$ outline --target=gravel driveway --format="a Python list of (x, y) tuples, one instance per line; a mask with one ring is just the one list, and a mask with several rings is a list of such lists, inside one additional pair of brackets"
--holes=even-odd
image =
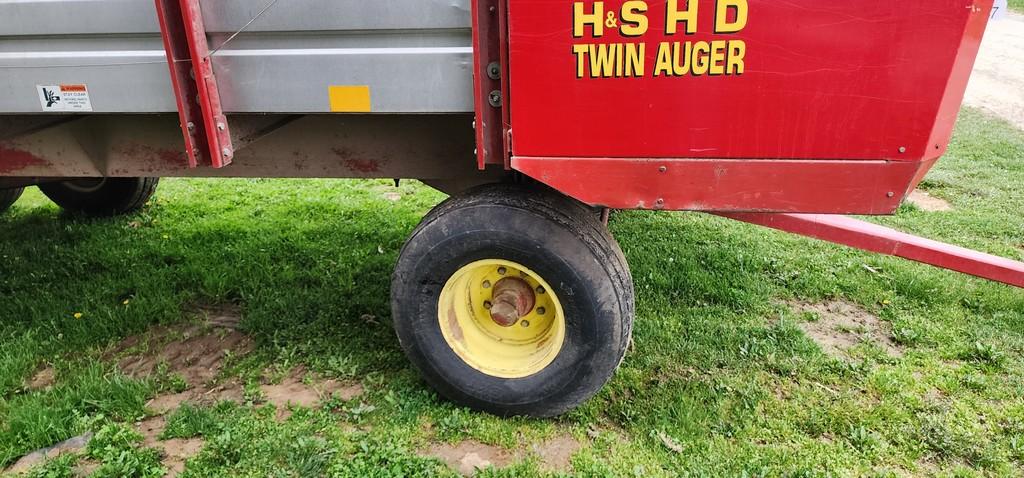
[(1011, 13), (1004, 19), (991, 22), (985, 36), (980, 54), (965, 97), (966, 104), (990, 111), (1024, 129), (1024, 15)]

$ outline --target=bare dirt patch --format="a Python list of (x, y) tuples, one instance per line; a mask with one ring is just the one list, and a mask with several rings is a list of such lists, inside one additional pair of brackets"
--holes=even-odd
[(154, 412), (165, 413), (175, 409), (186, 401), (205, 403), (223, 400), (241, 401), (243, 394), (241, 384), (234, 380), (223, 383), (216, 383), (228, 353), (237, 356), (248, 354), (253, 348), (253, 344), (249, 338), (236, 329), (241, 317), (239, 310), (234, 307), (211, 307), (198, 309), (196, 313), (201, 319), (190, 323), (169, 327), (157, 326), (144, 335), (129, 337), (116, 346), (107, 356), (119, 357), (118, 366), (125, 373), (133, 377), (140, 378), (161, 374), (168, 374), (179, 377), (188, 385), (184, 392), (158, 396), (147, 404)]
[(331, 379), (325, 380), (306, 380), (307, 372), (302, 366), (294, 369), (280, 383), (261, 386), (261, 390), (267, 402), (274, 405), (277, 410), (277, 420), (285, 420), (291, 416), (290, 408), (295, 407), (314, 408), (320, 405), (324, 400), (335, 397), (347, 402), (365, 393), (362, 385), (355, 383), (346, 383)]
[(485, 444), (472, 440), (462, 442), (456, 445), (448, 444), (433, 444), (425, 451), (424, 455), (434, 457), (439, 459), (464, 476), (473, 476), (478, 469), (484, 469), (491, 466), (499, 468), (509, 465), (518, 457), (504, 448)]
[(88, 433), (67, 440), (47, 448), (37, 450), (21, 458), (5, 470), (3, 470), (3, 475), (17, 475), (26, 473), (32, 468), (48, 460), (54, 459), (62, 455), (70, 453), (80, 453), (84, 451), (92, 437), (92, 433)]
[(163, 431), (166, 426), (166, 418), (163, 416), (155, 416), (146, 419), (136, 424), (136, 429), (143, 437), (143, 442), (145, 446), (150, 446), (159, 441), (158, 437)]
[(570, 435), (559, 435), (538, 445), (533, 445), (533, 451), (541, 460), (542, 467), (550, 471), (562, 472), (566, 472), (570, 469), (572, 456), (581, 448), (581, 444), (575, 438)]
[(30, 390), (46, 390), (52, 388), (55, 382), (55, 370), (51, 367), (46, 367), (35, 374), (29, 381), (27, 385)]
[(950, 211), (953, 209), (951, 205), (948, 201), (933, 196), (927, 192), (920, 190), (914, 190), (908, 198), (908, 201), (924, 211), (933, 212), (939, 212)]
[(184, 471), (186, 461), (200, 452), (205, 442), (200, 438), (159, 440), (159, 436), (163, 431), (166, 425), (165, 417), (160, 416), (147, 419), (137, 424), (137, 429), (143, 437), (143, 446), (156, 449), (161, 453), (161, 462), (168, 469), (167, 477), (175, 477)]
[(79, 461), (71, 470), (73, 478), (85, 478), (91, 476), (102, 464), (98, 462), (88, 458)]
[(790, 303), (790, 307), (799, 312), (815, 314), (819, 320), (800, 323), (800, 328), (829, 355), (842, 358), (847, 356), (850, 349), (863, 342), (872, 342), (891, 356), (898, 357), (902, 356), (902, 350), (892, 339), (890, 325), (857, 305), (838, 300), (816, 304), (797, 302)]
[(529, 454), (535, 455), (540, 461), (540, 468), (552, 472), (568, 472), (571, 468), (571, 458), (583, 445), (569, 434), (560, 434), (550, 439), (532, 445), (526, 450), (511, 450), (473, 440), (464, 441), (457, 444), (437, 443), (432, 444), (421, 452), (422, 456), (436, 457), (464, 476), (473, 476), (478, 470), (490, 467), (502, 468), (522, 459)]

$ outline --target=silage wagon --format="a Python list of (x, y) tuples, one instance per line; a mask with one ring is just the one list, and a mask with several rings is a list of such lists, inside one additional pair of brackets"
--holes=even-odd
[(911, 236), (844, 216), (892, 214), (946, 150), (993, 4), (992, 0), (823, 1), (715, 0), (22, 0), (0, 3), (0, 210), (10, 206), (25, 186), (37, 186), (61, 207), (81, 214), (108, 215), (138, 210), (164, 177), (416, 178), (452, 196), (423, 219), (401, 252), (392, 282), (392, 316), (402, 347), (433, 388), (459, 403), (499, 414), (549, 416), (565, 412), (593, 395), (613, 374), (628, 346), (634, 313), (634, 289), (626, 260), (602, 221), (601, 210), (630, 209), (706, 212), (1024, 286), (1024, 264)]

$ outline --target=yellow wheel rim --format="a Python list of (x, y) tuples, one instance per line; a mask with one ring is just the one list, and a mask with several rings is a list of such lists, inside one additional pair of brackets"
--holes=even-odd
[[(540, 276), (526, 267), (510, 261), (492, 259), (474, 262), (459, 269), (447, 282), (441, 292), (438, 307), (438, 319), (442, 333), (449, 346), (465, 363), (485, 374), (501, 378), (523, 378), (540, 372), (553, 362), (560, 352), (564, 343), (566, 326), (563, 309), (558, 298), (548, 283)], [(491, 314), (496, 302), (501, 302), (513, 280), (520, 294), (515, 297), (527, 301), (522, 284), (528, 285), (533, 297), (533, 304), (523, 316), (516, 312), (517, 317), (512, 325), (504, 326)], [(502, 320), (511, 318), (500, 314)]]

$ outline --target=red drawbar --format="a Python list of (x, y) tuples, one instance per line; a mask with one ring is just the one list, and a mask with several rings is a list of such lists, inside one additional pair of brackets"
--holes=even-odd
[(1019, 287), (1024, 287), (1024, 263), (908, 234), (875, 224), (843, 216), (794, 214), (727, 213), (722, 212), (721, 216), (849, 246), (868, 251), (900, 257)]

